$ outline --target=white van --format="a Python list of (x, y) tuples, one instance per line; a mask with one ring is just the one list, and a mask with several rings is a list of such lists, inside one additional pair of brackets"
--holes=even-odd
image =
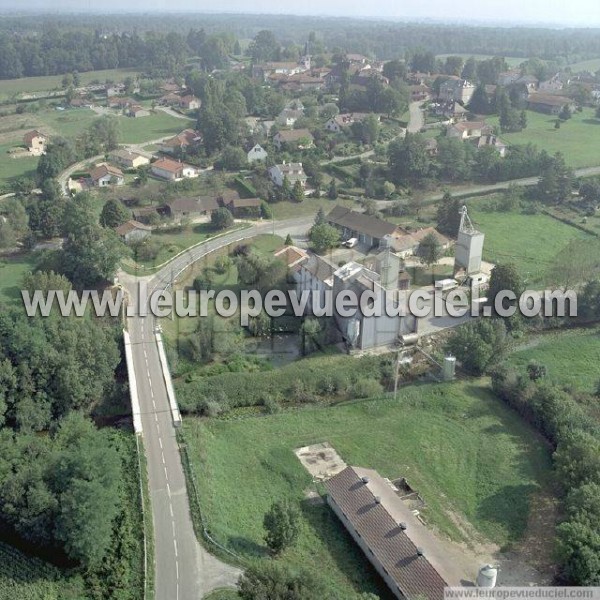
[(343, 245), (349, 248), (351, 248), (355, 247), (358, 243), (358, 239), (356, 238), (351, 238), (344, 242), (343, 241)]

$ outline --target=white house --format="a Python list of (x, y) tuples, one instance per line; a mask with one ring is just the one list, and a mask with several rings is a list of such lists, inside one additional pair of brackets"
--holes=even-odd
[(282, 186), (285, 178), (286, 178), (292, 187), (298, 180), (304, 188), (306, 184), (307, 177), (303, 169), (302, 163), (284, 163), (275, 165), (269, 169), (269, 175), (274, 184), (280, 187)]
[(339, 132), (345, 128), (350, 127), (354, 123), (363, 121), (368, 115), (368, 113), (348, 113), (346, 114), (339, 114), (329, 119), (325, 124), (325, 130), (332, 132)]
[(124, 177), (121, 170), (109, 164), (104, 163), (96, 166), (90, 173), (90, 178), (93, 185), (97, 187), (106, 187), (110, 185), (124, 185)]
[(469, 81), (457, 77), (453, 77), (445, 81), (440, 85), (439, 96), (440, 100), (448, 102), (453, 101), (460, 102), (466, 105), (470, 102), (475, 90), (475, 86)]
[(287, 127), (293, 127), (298, 119), (300, 119), (304, 114), (302, 110), (295, 109), (291, 108), (284, 108), (277, 118), (277, 122), (281, 125)]
[(447, 133), (449, 137), (459, 138), (459, 139), (464, 140), (476, 138), (480, 138), (483, 135), (489, 134), (492, 132), (492, 128), (483, 121), (463, 121), (449, 126)]
[(128, 116), (135, 118), (146, 117), (151, 115), (150, 111), (142, 106), (138, 105), (134, 105), (129, 108), (128, 112)]
[(264, 161), (268, 156), (268, 152), (259, 144), (257, 144), (247, 152), (247, 161), (250, 163), (261, 161)]
[(198, 171), (196, 168), (181, 162), (166, 158), (164, 158), (157, 161), (151, 165), (151, 170), (152, 174), (160, 178), (172, 181), (179, 180), (185, 178), (193, 178), (198, 176)]
[(146, 238), (151, 235), (151, 227), (134, 220), (130, 220), (115, 228), (116, 233), (118, 234), (120, 238), (127, 242), (134, 241), (138, 241)]
[(112, 161), (127, 169), (136, 169), (150, 163), (150, 159), (138, 153), (123, 149), (118, 149), (111, 153), (110, 157)]
[(35, 156), (39, 156), (45, 153), (46, 144), (48, 140), (48, 137), (36, 130), (34, 130), (25, 134), (23, 139), (30, 153)]

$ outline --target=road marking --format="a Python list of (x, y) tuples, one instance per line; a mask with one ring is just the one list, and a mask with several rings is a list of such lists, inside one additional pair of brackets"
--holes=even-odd
[(172, 503), (169, 503), (170, 515), (173, 520), (174, 517), (173, 508)]
[(159, 439), (159, 444), (162, 451), (163, 448), (162, 440), (160, 437)]
[(176, 579), (179, 580), (179, 572), (178, 561), (176, 561)]
[(164, 466), (165, 477), (167, 480), (168, 482), (168, 474), (166, 466)]
[(165, 456), (164, 458), (164, 453), (161, 452), (162, 457), (162, 461), (163, 465), (166, 465)]
[(167, 488), (168, 496), (170, 497), (171, 495), (170, 486), (168, 482), (167, 483)]

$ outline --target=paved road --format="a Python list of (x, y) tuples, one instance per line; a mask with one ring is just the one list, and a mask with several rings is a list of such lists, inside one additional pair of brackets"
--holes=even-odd
[(152, 317), (136, 317), (128, 320), (133, 352), (133, 359), (142, 411), (143, 435), (147, 461), (156, 553), (155, 558), (155, 600), (199, 600), (216, 588), (235, 585), (240, 575), (240, 570), (222, 562), (207, 552), (196, 539), (191, 517), (185, 479), (180, 457), (154, 335), (154, 321)]
[(407, 133), (416, 133), (420, 131), (424, 125), (424, 119), (422, 107), (423, 102), (412, 102), (409, 106), (409, 121), (407, 127)]
[[(216, 558), (198, 543), (193, 529), (185, 480), (170, 412), (166, 388), (161, 369), (154, 333), (155, 324), (152, 316), (137, 316), (128, 318), (128, 329), (132, 340), (133, 359), (141, 408), (144, 443), (148, 465), (148, 473), (155, 539), (155, 600), (198, 600), (216, 588), (235, 585), (241, 572)], [(247, 229), (227, 234), (191, 250), (176, 258), (154, 276), (145, 278), (149, 292), (166, 289), (190, 264), (220, 247), (272, 231), (284, 236), (288, 233), (302, 236), (313, 222), (313, 216), (278, 222), (263, 222)], [(132, 297), (136, 297), (136, 278), (120, 272), (119, 280), (129, 291)]]
[[(456, 197), (484, 194), (499, 190), (503, 190), (512, 185), (519, 187), (527, 187), (536, 185), (539, 180), (539, 176), (525, 178), (512, 180), (490, 184), (478, 184), (468, 185), (464, 187), (456, 187), (450, 190), (452, 195)], [(574, 170), (575, 176), (583, 178), (600, 175), (600, 165), (593, 167), (587, 167)], [(431, 203), (442, 199), (444, 195), (443, 191), (425, 195), (422, 199), (423, 203)], [(391, 200), (376, 200), (377, 207), (381, 210), (391, 206)]]

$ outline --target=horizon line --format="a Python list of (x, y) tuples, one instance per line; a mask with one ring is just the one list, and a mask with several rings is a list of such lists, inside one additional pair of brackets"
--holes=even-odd
[(407, 16), (358, 14), (354, 15), (330, 13), (301, 13), (258, 11), (241, 11), (177, 9), (167, 11), (160, 9), (123, 9), (113, 8), (109, 10), (102, 10), (91, 6), (87, 11), (80, 8), (57, 8), (52, 10), (47, 7), (41, 9), (22, 7), (16, 10), (12, 7), (7, 9), (0, 9), (0, 15), (9, 16), (22, 16), (26, 15), (53, 16), (61, 15), (78, 16), (88, 16), (92, 15), (113, 16), (141, 15), (154, 16), (199, 15), (222, 16), (262, 16), (325, 19), (341, 19), (348, 21), (366, 19), (373, 21), (380, 21), (411, 24), (463, 25), (473, 27), (508, 27), (544, 29), (586, 29), (591, 30), (600, 29), (600, 22), (592, 24), (588, 22), (571, 22), (563, 23), (552, 21), (488, 19), (443, 19), (431, 16)]

